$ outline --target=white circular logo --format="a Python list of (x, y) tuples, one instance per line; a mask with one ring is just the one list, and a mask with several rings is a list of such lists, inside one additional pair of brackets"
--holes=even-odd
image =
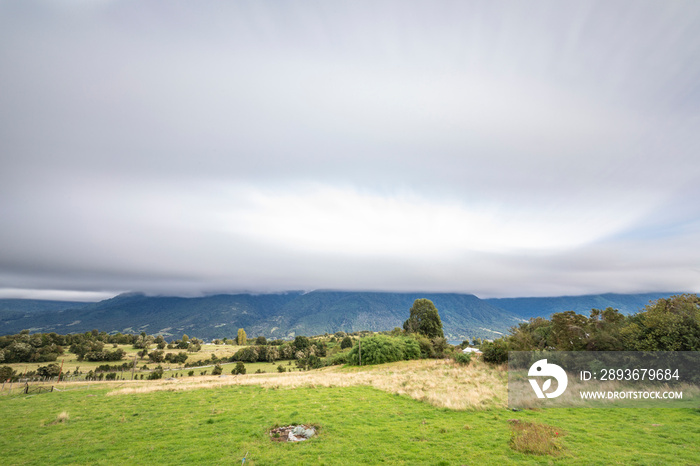
[[(530, 368), (528, 374), (529, 377), (548, 377), (544, 382), (540, 389), (537, 379), (530, 378), (529, 381), (538, 398), (555, 398), (561, 395), (565, 390), (568, 383), (568, 379), (565, 371), (559, 365), (547, 363), (547, 359), (542, 359), (534, 363)], [(551, 387), (552, 377), (557, 380), (557, 389), (550, 393), (545, 393)]]

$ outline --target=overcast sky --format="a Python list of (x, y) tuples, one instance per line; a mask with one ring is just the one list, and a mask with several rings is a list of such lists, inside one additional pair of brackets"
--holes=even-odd
[(99, 299), (125, 291), (180, 295), (318, 289), (468, 292), (483, 297), (563, 295), (605, 292), (700, 291), (700, 1), (686, 1), (346, 1), (157, 2), (149, 1), (0, 1), (0, 297)]

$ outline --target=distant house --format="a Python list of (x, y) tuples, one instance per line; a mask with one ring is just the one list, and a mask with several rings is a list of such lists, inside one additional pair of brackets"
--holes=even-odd
[(478, 348), (474, 348), (468, 347), (462, 350), (463, 353), (473, 353), (480, 354), (482, 353)]

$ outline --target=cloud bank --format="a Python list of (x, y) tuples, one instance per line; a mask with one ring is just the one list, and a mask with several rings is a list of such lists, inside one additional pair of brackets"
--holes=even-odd
[(228, 6), (215, 2), (103, 2), (0, 2), (0, 122), (0, 296), (71, 296), (88, 299), (128, 290), (185, 295), (216, 292), (333, 289), (460, 291), (485, 297), (655, 291), (700, 291), (700, 165), (696, 155), (700, 146), (700, 7), (697, 3), (521, 2), (237, 2)]

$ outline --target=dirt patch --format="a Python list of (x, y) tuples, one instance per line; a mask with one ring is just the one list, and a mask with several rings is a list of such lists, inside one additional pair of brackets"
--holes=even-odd
[(314, 425), (293, 425), (278, 427), (276, 427), (270, 430), (270, 435), (271, 441), (278, 442), (295, 442), (304, 441), (316, 435), (317, 428)]

